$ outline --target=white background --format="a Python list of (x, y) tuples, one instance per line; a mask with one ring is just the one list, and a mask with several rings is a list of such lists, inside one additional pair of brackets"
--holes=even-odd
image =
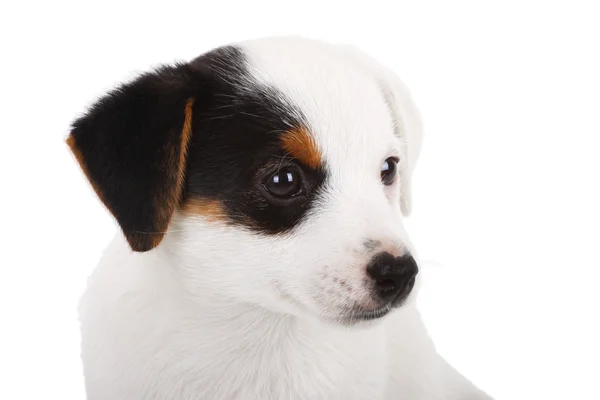
[(600, 59), (600, 13), (593, 1), (401, 1), (382, 3), (372, 0), (359, 7), (324, 1), (266, 2), (164, 2), (159, 5), (100, 2), (96, 5), (55, 0), (40, 2), (16, 2), (0, 6), (0, 164), (2, 217), (0, 249), (0, 399), (84, 399), (76, 305), (88, 275), (117, 227), (87, 184), (64, 144), (70, 121), (106, 89), (159, 63), (190, 59), (211, 48), (237, 40), (276, 34), (295, 34), (358, 45), (397, 71), (411, 89), (425, 119), (427, 136), (415, 178), (415, 207), (407, 226), (425, 262), (426, 284), (420, 300), (423, 315), (441, 352), (464, 373), (498, 399), (600, 399)]

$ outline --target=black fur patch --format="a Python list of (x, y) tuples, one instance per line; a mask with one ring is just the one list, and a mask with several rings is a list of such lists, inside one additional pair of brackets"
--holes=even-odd
[[(134, 250), (141, 251), (149, 250), (159, 243), (175, 208), (183, 202), (196, 198), (220, 201), (230, 222), (243, 224), (266, 233), (279, 233), (296, 225), (309, 208), (325, 178), (324, 170), (300, 166), (308, 188), (304, 198), (284, 206), (267, 201), (260, 179), (268, 169), (296, 162), (287, 157), (279, 137), (289, 129), (306, 126), (301, 113), (274, 88), (247, 84), (252, 79), (247, 75), (246, 64), (242, 51), (234, 47), (224, 47), (206, 54), (188, 63), (162, 67), (114, 90), (96, 103), (87, 114), (74, 122), (69, 143), (99, 196), (116, 218)], [(191, 142), (182, 144), (186, 104), (190, 104), (193, 99), (192, 118)], [(178, 182), (178, 161), (187, 144), (185, 182)]]
[(297, 163), (286, 155), (279, 137), (288, 130), (306, 125), (301, 112), (288, 102), (275, 88), (256, 86), (248, 88), (246, 81), (245, 61), (243, 54), (235, 48), (229, 48), (226, 52), (210, 53), (195, 60), (191, 64), (206, 75), (207, 90), (202, 100), (195, 103), (193, 133), (189, 154), (186, 186), (184, 201), (191, 197), (216, 199), (223, 204), (231, 220), (268, 233), (278, 233), (289, 229), (296, 225), (309, 208), (326, 176), (321, 168), (313, 169), (301, 165), (305, 182), (310, 190), (304, 200), (284, 205), (270, 203), (265, 196), (261, 185), (264, 172), (272, 171), (289, 163)]

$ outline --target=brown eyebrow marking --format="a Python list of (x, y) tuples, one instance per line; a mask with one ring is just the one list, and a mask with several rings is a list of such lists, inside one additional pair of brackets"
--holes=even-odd
[(302, 163), (309, 167), (314, 169), (319, 168), (322, 164), (322, 157), (317, 147), (316, 141), (305, 127), (297, 127), (284, 132), (281, 138), (283, 144), (283, 148), (293, 157), (297, 159)]

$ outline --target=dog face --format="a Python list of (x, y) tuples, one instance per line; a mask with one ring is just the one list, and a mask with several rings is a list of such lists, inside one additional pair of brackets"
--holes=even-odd
[(163, 67), (115, 90), (95, 104), (87, 115), (75, 121), (68, 143), (98, 195), (117, 219), (133, 251), (160, 251), (167, 256), (188, 292), (204, 298), (210, 293), (258, 304), (283, 312), (311, 316), (347, 324), (382, 316), (404, 303), (412, 290), (418, 270), (401, 218), (410, 211), (410, 178), (420, 146), (420, 123), (407, 91), (394, 75), (358, 51), (303, 39), (281, 38), (252, 41), (216, 49), (186, 64)]

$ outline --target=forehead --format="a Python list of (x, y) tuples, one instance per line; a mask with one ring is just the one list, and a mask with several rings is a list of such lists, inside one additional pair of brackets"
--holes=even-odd
[(362, 169), (393, 153), (399, 143), (394, 135), (393, 121), (382, 91), (372, 73), (348, 56), (341, 47), (311, 40), (291, 38), (273, 38), (245, 42), (240, 45), (246, 60), (247, 70), (255, 84), (276, 88), (288, 101), (300, 110), (309, 130), (314, 137), (326, 164), (333, 168), (340, 167), (347, 171), (353, 168)]

